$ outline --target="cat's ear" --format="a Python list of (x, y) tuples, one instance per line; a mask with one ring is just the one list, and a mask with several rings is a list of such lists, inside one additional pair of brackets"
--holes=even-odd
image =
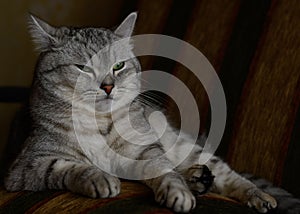
[(125, 19), (117, 28), (114, 32), (115, 34), (124, 38), (126, 37), (130, 37), (132, 35), (134, 28), (137, 17), (137, 13), (136, 12), (132, 12), (134, 13), (129, 14)]
[(29, 22), (29, 30), (38, 50), (42, 52), (50, 49), (58, 44), (58, 40), (55, 36), (57, 29), (39, 18), (35, 16), (30, 14), (28, 24)]

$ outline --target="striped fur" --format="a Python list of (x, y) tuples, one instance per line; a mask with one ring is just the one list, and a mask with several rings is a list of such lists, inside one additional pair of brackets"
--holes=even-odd
[[(158, 133), (155, 126), (160, 121), (154, 121), (154, 128), (147, 120), (147, 115), (154, 109), (137, 100), (132, 105), (127, 101), (139, 94), (140, 86), (139, 76), (140, 68), (138, 61), (133, 56), (130, 44), (111, 47), (109, 45), (118, 40), (131, 35), (137, 15), (132, 12), (114, 32), (104, 28), (69, 28), (65, 27), (55, 28), (35, 17), (31, 17), (30, 28), (40, 54), (35, 73), (30, 104), (34, 129), (26, 141), (24, 148), (21, 153), (12, 165), (5, 181), (5, 186), (9, 191), (28, 190), (37, 191), (47, 189), (65, 189), (94, 198), (100, 197), (104, 198), (116, 196), (120, 191), (120, 182), (118, 178), (103, 169), (109, 169), (117, 174), (130, 175), (136, 175), (142, 178), (148, 178), (155, 175), (160, 175), (154, 178), (140, 180), (154, 190), (156, 201), (179, 212), (188, 212), (197, 205), (193, 194), (201, 194), (209, 190), (237, 199), (263, 213), (276, 207), (276, 200), (256, 187), (253, 183), (234, 172), (222, 161), (215, 156), (207, 164), (208, 168), (198, 163), (199, 155), (203, 149), (199, 146), (195, 146), (187, 135), (182, 136), (178, 139), (177, 131), (167, 124), (166, 131), (160, 138), (156, 139)], [(130, 104), (130, 117), (132, 125), (141, 135), (129, 132), (126, 125), (127, 113), (126, 109)], [(126, 58), (126, 67), (117, 74), (112, 71), (111, 67), (117, 62), (124, 60)], [(174, 169), (174, 165), (182, 156), (187, 149), (193, 150), (187, 159)], [(122, 160), (116, 154), (135, 160), (150, 160), (146, 163), (141, 165)], [(114, 87), (110, 94), (98, 88), (104, 84), (112, 84), (108, 81), (114, 81)], [(165, 157), (164, 155), (173, 145), (177, 138), (178, 142), (174, 150)], [(80, 128), (75, 131), (74, 126), (74, 120), (80, 121)], [(87, 62), (91, 63), (92, 71), (83, 67)], [(109, 46), (108, 52), (98, 52), (106, 46)], [(112, 99), (116, 106), (111, 112)], [(75, 92), (75, 84), (80, 82)], [(112, 119), (112, 111), (117, 119)], [(103, 162), (104, 158), (108, 158), (109, 162)], [(100, 140), (99, 133), (102, 138), (107, 144)], [(97, 126), (93, 123), (95, 117)], [(77, 137), (80, 136), (80, 144)]]

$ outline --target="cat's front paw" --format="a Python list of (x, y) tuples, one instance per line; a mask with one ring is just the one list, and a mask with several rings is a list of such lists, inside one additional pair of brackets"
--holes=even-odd
[(271, 196), (269, 194), (265, 193), (259, 189), (255, 189), (253, 190), (249, 190), (247, 194), (250, 196), (248, 200), (247, 205), (250, 207), (254, 207), (255, 209), (261, 213), (267, 213), (268, 211), (277, 207), (277, 203), (275, 199)]
[(157, 191), (156, 190), (155, 197), (156, 201), (160, 203), (161, 205), (164, 204), (169, 208), (173, 209), (176, 212), (183, 212), (185, 213), (190, 211), (195, 208), (196, 204), (196, 202), (195, 198), (186, 185), (181, 183), (182, 182), (171, 180), (167, 181), (164, 181)]
[(71, 191), (79, 193), (87, 196), (93, 198), (108, 198), (113, 197), (119, 194), (120, 192), (120, 188), (121, 184), (119, 179), (113, 176), (103, 172), (96, 170), (94, 171), (88, 170), (79, 177), (75, 177), (72, 183), (69, 188)]
[(211, 172), (206, 165), (202, 165), (196, 164), (198, 165), (194, 165), (185, 171), (184, 176), (191, 191), (195, 193), (193, 194), (202, 194), (208, 191), (212, 185), (213, 181), (214, 181), (214, 177)]

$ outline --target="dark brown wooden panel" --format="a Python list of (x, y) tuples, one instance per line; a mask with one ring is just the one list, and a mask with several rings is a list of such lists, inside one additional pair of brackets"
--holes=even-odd
[[(188, 22), (185, 35), (183, 39), (188, 42), (202, 52), (208, 59), (216, 70), (219, 70), (224, 53), (233, 28), (240, 4), (240, 0), (211, 1), (206, 0), (202, 1), (196, 1), (194, 8), (191, 12), (191, 16)], [(184, 67), (178, 64), (177, 64), (174, 70), (173, 74), (185, 83), (191, 90), (200, 109), (201, 127), (203, 132), (206, 128), (206, 123), (208, 111), (208, 100), (204, 89), (199, 80), (190, 72)], [(180, 119), (177, 115), (177, 117), (175, 117), (177, 124)], [(174, 104), (172, 104), (171, 109), (175, 108)], [(180, 96), (183, 98), (182, 102), (184, 102), (184, 96)]]
[[(139, 0), (137, 3), (138, 18), (137, 23), (135, 30), (135, 34), (160, 34), (162, 33), (164, 29), (171, 9), (173, 2), (172, 0), (166, 0), (162, 1), (156, 0), (148, 1), (150, 0)], [(143, 70), (150, 70), (153, 63), (154, 58), (150, 56), (145, 56), (140, 58), (141, 63)]]
[(170, 12), (173, 2), (172, 0), (166, 0), (162, 1), (156, 0), (151, 1), (147, 0), (138, 0), (137, 5), (138, 19), (135, 32), (137, 34), (147, 34), (160, 33), (162, 32), (164, 28)]
[(271, 0), (267, 0), (263, 1), (259, 0), (253, 0), (249, 1), (241, 1), (241, 3), (237, 18), (228, 44), (220, 70), (220, 77), (225, 93), (227, 105), (227, 118), (226, 125), (222, 141), (218, 149), (217, 154), (223, 157), (228, 153), (228, 147), (232, 134), (235, 114), (240, 100), (242, 90), (246, 81), (250, 66), (257, 47), (257, 45), (261, 36), (265, 20), (271, 4)]
[(299, 88), (297, 88), (300, 78), (300, 51), (299, 53), (300, 42), (299, 38), (300, 32), (300, 5), (298, 0), (284, 1), (274, 1), (268, 17), (268, 24), (265, 26), (264, 35), (261, 40), (250, 69), (250, 73), (247, 79), (240, 102), (234, 128), (233, 136), (231, 143), (230, 161), (233, 167), (240, 171), (247, 171), (279, 183), (291, 135), (291, 131), (295, 120), (295, 115), (299, 105)]
[[(284, 188), (296, 196), (296, 197), (300, 198), (300, 185), (298, 185), (300, 178), (300, 173), (299, 168), (300, 146), (299, 139), (300, 141), (300, 110), (298, 107), (298, 111), (294, 128), (293, 129), (293, 133), (291, 138), (291, 142), (290, 142), (286, 160), (285, 161), (285, 165), (284, 170), (282, 174), (282, 187)], [(298, 91), (300, 91), (300, 83), (299, 81), (298, 87)]]
[(216, 70), (218, 71), (220, 67), (226, 47), (232, 31), (238, 11), (240, 4), (240, 0), (232, 0), (216, 1), (204, 0), (202, 1), (196, 1), (196, 3), (187, 27), (186, 32), (184, 39), (186, 41), (200, 50), (208, 59)]

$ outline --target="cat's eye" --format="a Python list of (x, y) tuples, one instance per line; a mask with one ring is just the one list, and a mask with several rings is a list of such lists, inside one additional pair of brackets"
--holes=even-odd
[(115, 64), (114, 63), (112, 70), (113, 68), (113, 72), (114, 72), (118, 71), (124, 68), (125, 64), (124, 60), (123, 62), (119, 62)]
[(79, 64), (75, 64), (76, 67), (82, 71), (88, 73), (93, 73), (94, 72), (93, 68), (90, 67), (86, 65)]

